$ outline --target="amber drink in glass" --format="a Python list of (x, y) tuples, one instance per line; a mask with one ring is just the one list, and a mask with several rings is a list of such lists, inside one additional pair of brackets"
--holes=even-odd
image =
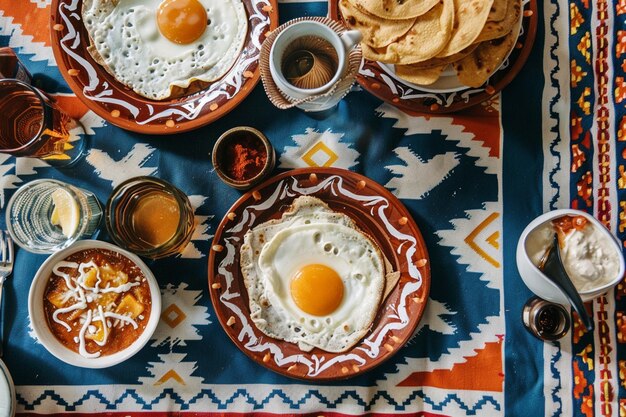
[(56, 167), (69, 167), (82, 158), (85, 150), (85, 132), (81, 125), (62, 110), (44, 94), (37, 89), (21, 81), (14, 79), (0, 79), (0, 153), (6, 153), (14, 156), (39, 158)]
[(193, 209), (186, 195), (176, 187), (166, 181), (153, 177), (135, 177), (121, 184), (115, 188), (107, 203), (106, 210), (106, 221), (107, 229), (114, 242), (120, 246), (141, 256), (155, 259), (181, 253), (190, 241), (194, 230), (194, 218)]

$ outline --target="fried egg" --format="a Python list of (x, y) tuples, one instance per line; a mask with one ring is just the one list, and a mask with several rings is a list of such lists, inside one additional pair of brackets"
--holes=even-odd
[(236, 60), (243, 46), (247, 31), (247, 18), (242, 0), (84, 0), (82, 12), (83, 21), (91, 40), (90, 50), (97, 59), (116, 79), (144, 97), (157, 100), (168, 98), (174, 87), (187, 88), (196, 80), (207, 82), (215, 81), (227, 73)]
[(252, 320), (263, 333), (271, 337), (298, 344), (302, 350), (308, 351), (315, 347), (331, 352), (343, 352), (358, 343), (368, 331), (375, 317), (382, 299), (385, 286), (385, 262), (379, 248), (368, 236), (358, 229), (351, 218), (344, 214), (333, 211), (319, 199), (311, 197), (299, 197), (281, 218), (261, 224), (247, 232), (241, 250), (241, 265), (248, 296)]

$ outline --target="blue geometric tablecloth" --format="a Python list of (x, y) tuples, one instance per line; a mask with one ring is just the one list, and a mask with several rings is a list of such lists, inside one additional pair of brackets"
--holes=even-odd
[[(0, 46), (12, 46), (34, 75), (36, 85), (50, 93), (89, 129), (90, 149), (88, 156), (71, 170), (56, 170), (39, 161), (0, 155), (0, 226), (4, 226), (5, 204), (18, 186), (37, 178), (56, 178), (93, 191), (103, 203), (117, 184), (134, 175), (154, 175), (174, 183), (191, 198), (197, 225), (192, 241), (181, 256), (148, 262), (162, 288), (164, 314), (154, 337), (141, 352), (121, 365), (101, 370), (76, 369), (55, 359), (32, 337), (26, 301), (31, 279), (45, 257), (17, 250), (14, 272), (4, 290), (5, 360), (17, 387), (18, 413), (105, 412), (131, 416), (141, 412), (220, 412), (334, 415), (413, 413), (429, 416), (626, 415), (625, 289), (621, 286), (592, 303), (596, 333), (582, 334), (577, 326), (558, 344), (542, 344), (524, 329), (520, 317), (523, 304), (532, 295), (518, 276), (514, 256), (518, 237), (527, 223), (546, 209), (573, 206), (593, 213), (624, 241), (626, 224), (624, 193), (626, 66), (626, 2), (575, 0), (568, 3), (551, 0), (539, 1), (539, 33), (528, 63), (507, 89), (482, 105), (455, 115), (409, 116), (360, 89), (352, 93), (327, 118), (315, 118), (298, 110), (280, 111), (270, 104), (260, 84), (235, 110), (213, 124), (188, 133), (163, 137), (139, 135), (116, 128), (86, 109), (70, 91), (55, 65), (46, 28), (49, 0), (0, 0)], [(207, 256), (216, 226), (241, 193), (222, 184), (209, 161), (213, 143), (227, 128), (247, 124), (264, 132), (278, 152), (277, 172), (296, 167), (328, 164), (362, 173), (393, 191), (407, 207), (424, 235), (431, 262), (432, 282), (427, 309), (415, 335), (390, 361), (359, 377), (332, 383), (308, 383), (282, 377), (250, 361), (227, 337), (214, 314), (207, 288)], [(300, 16), (326, 14), (325, 2), (282, 2), (279, 9), (281, 22)], [(104, 229), (97, 238), (109, 240)]]

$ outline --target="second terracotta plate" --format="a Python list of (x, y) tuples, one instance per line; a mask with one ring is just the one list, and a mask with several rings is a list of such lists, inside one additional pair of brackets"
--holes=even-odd
[[(233, 206), (217, 228), (209, 258), (209, 289), (214, 309), (224, 330), (237, 347), (256, 362), (276, 372), (291, 377), (317, 381), (347, 378), (366, 372), (388, 359), (411, 338), (424, 312), (430, 286), (430, 268), (428, 254), (420, 231), (408, 212), (398, 199), (382, 186), (365, 177), (349, 171), (330, 168), (307, 168), (286, 172), (271, 179), (242, 196)], [(316, 348), (309, 352), (302, 352), (297, 345), (268, 337), (259, 331), (251, 320), (247, 294), (239, 264), (239, 249), (248, 230), (270, 219), (279, 218), (294, 199), (302, 195), (310, 195), (322, 199), (334, 210), (349, 215), (364, 232), (373, 238), (401, 276), (395, 288), (379, 307), (377, 315), (370, 331), (360, 343), (344, 353), (330, 353)]]
[[(537, 0), (522, 0), (521, 30), (516, 45), (505, 61), (483, 86), (476, 88), (462, 86), (456, 79), (456, 75), (448, 74), (445, 81), (437, 88), (430, 86), (424, 87), (409, 83), (396, 76), (392, 65), (364, 59), (357, 75), (357, 81), (366, 90), (375, 96), (399, 108), (409, 114), (414, 115), (425, 113), (446, 113), (458, 111), (486, 101), (507, 86), (521, 70), (530, 54), (535, 39), (538, 22)], [(344, 21), (339, 8), (339, 0), (329, 0), (329, 15), (333, 20)]]

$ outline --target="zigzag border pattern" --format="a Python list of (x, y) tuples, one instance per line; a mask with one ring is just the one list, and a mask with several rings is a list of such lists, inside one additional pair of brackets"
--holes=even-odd
[(329, 400), (317, 390), (309, 390), (299, 399), (293, 399), (281, 389), (274, 389), (261, 401), (255, 400), (246, 389), (237, 389), (227, 400), (221, 400), (212, 389), (202, 389), (198, 394), (188, 401), (183, 400), (173, 389), (169, 388), (163, 390), (156, 398), (147, 401), (140, 396), (135, 389), (127, 389), (115, 401), (109, 401), (97, 390), (89, 390), (78, 400), (70, 404), (53, 390), (44, 390), (42, 394), (29, 404), (21, 395), (17, 394), (17, 404), (24, 407), (25, 411), (32, 411), (45, 400), (55, 401), (57, 405), (64, 407), (67, 412), (73, 411), (91, 399), (97, 399), (108, 410), (115, 410), (117, 406), (129, 398), (134, 399), (143, 410), (151, 410), (163, 399), (167, 398), (179, 405), (182, 411), (189, 410), (191, 406), (203, 398), (207, 398), (216, 405), (218, 410), (225, 410), (239, 398), (245, 398), (246, 402), (252, 406), (254, 410), (262, 410), (271, 400), (278, 398), (292, 410), (298, 410), (311, 399), (316, 399), (328, 409), (336, 409), (345, 402), (354, 401), (366, 412), (372, 411), (379, 400), (383, 399), (397, 411), (411, 411), (409, 407), (416, 399), (431, 406), (433, 411), (442, 411), (451, 404), (455, 404), (469, 416), (475, 415), (487, 405), (491, 405), (499, 412), (503, 407), (493, 396), (484, 395), (473, 405), (468, 405), (455, 394), (449, 394), (441, 401), (434, 401), (422, 390), (411, 391), (410, 395), (400, 403), (385, 391), (378, 391), (368, 400), (364, 399), (354, 390), (345, 390), (338, 399), (334, 401)]
[(554, 404), (558, 404), (557, 409), (550, 415), (553, 417), (561, 416), (563, 413), (563, 403), (562, 394), (559, 394), (562, 390), (561, 374), (559, 372), (557, 365), (562, 356), (561, 347), (559, 342), (555, 347), (557, 348), (556, 352), (552, 356), (550, 362), (550, 371), (552, 377), (557, 383), (551, 392), (551, 398)]
[[(609, 0), (598, 0), (595, 4), (597, 26), (592, 24), (595, 28), (594, 49), (595, 89), (597, 94), (594, 121), (597, 127), (597, 140), (595, 152), (597, 153), (597, 173), (594, 177), (594, 183), (597, 174), (597, 187), (595, 191), (595, 200), (596, 216), (609, 230), (613, 230), (612, 223), (613, 208), (616, 202), (613, 194), (614, 190), (612, 184), (612, 168), (615, 162), (612, 156), (612, 144), (615, 140), (611, 136), (611, 128), (615, 115), (611, 105), (614, 101), (612, 79), (613, 79), (611, 55), (610, 23), (613, 17)], [(594, 399), (604, 416), (612, 414), (607, 410), (619, 408), (615, 396), (616, 390), (615, 386), (619, 384), (613, 373), (615, 368), (616, 357), (613, 347), (617, 338), (614, 336), (615, 326), (607, 294), (595, 300), (594, 306), (598, 331), (598, 344), (593, 348), (597, 351), (596, 384), (595, 391), (604, 393)]]
[[(548, 77), (544, 91), (544, 100), (548, 107), (548, 117), (543, 119), (544, 128), (554, 135), (546, 150), (544, 144), (544, 158), (554, 158), (548, 172), (544, 173), (547, 182), (544, 182), (543, 201), (543, 207), (552, 210), (557, 208), (562, 197), (562, 192), (560, 182), (563, 160), (559, 151), (562, 142), (560, 117), (558, 106), (563, 97), (560, 83), (561, 63), (559, 57), (559, 52), (562, 46), (558, 28), (562, 25), (561, 19), (569, 19), (568, 15), (563, 16), (561, 6), (558, 0), (551, 0), (544, 5), (546, 27), (544, 29), (545, 36), (544, 47), (549, 50), (549, 54), (544, 54), (544, 71), (550, 66)], [(546, 410), (556, 407), (551, 417), (563, 416), (563, 399), (558, 397), (563, 385), (562, 375), (559, 371), (559, 360), (562, 356), (560, 343), (550, 347), (545, 346), (543, 352), (551, 357), (550, 362), (546, 361), (544, 365), (544, 404)], [(545, 389), (549, 387), (550, 391), (549, 397)]]
[[(626, 189), (624, 188), (623, 177), (620, 171), (625, 168), (626, 158), (626, 149), (625, 145), (626, 129), (622, 126), (626, 126), (626, 100), (622, 98), (620, 94), (614, 94), (613, 99), (614, 103), (612, 107), (615, 113), (614, 118), (615, 123), (611, 132), (617, 140), (612, 143), (615, 148), (615, 164), (612, 168), (618, 185), (616, 192), (617, 204), (614, 210), (617, 226), (613, 231), (622, 243), (626, 242)], [(618, 80), (626, 80), (626, 72), (626, 51), (622, 42), (618, 41), (618, 34), (626, 28), (626, 1), (613, 1), (613, 16), (614, 16), (612, 37), (615, 41), (611, 50), (613, 74), (612, 90), (616, 91), (619, 85)], [(615, 292), (616, 296), (613, 301), (615, 306), (612, 317), (616, 322), (626, 314), (626, 298), (622, 289)], [(618, 403), (617, 407), (626, 407), (626, 383), (617, 383), (615, 394)], [(616, 358), (626, 358), (626, 344), (618, 342), (615, 346)], [(613, 366), (614, 372), (618, 375), (623, 366), (618, 360)], [(619, 329), (617, 335), (622, 333)]]
[(561, 9), (558, 0), (551, 0), (550, 3), (555, 6), (555, 13), (549, 18), (550, 34), (556, 39), (550, 48), (550, 57), (554, 63), (553, 68), (549, 73), (550, 84), (556, 91), (556, 93), (549, 103), (549, 114), (554, 123), (550, 128), (550, 131), (555, 133), (557, 137), (550, 145), (550, 153), (557, 161), (555, 165), (548, 174), (549, 183), (554, 192), (549, 204), (550, 209), (555, 209), (561, 193), (559, 184), (554, 178), (557, 173), (561, 170), (561, 159), (560, 154), (556, 149), (562, 138), (559, 137), (560, 125), (559, 113), (555, 108), (561, 100), (561, 94), (559, 82), (557, 75), (561, 68), (559, 58), (556, 52), (560, 46), (556, 24), (561, 15)]

